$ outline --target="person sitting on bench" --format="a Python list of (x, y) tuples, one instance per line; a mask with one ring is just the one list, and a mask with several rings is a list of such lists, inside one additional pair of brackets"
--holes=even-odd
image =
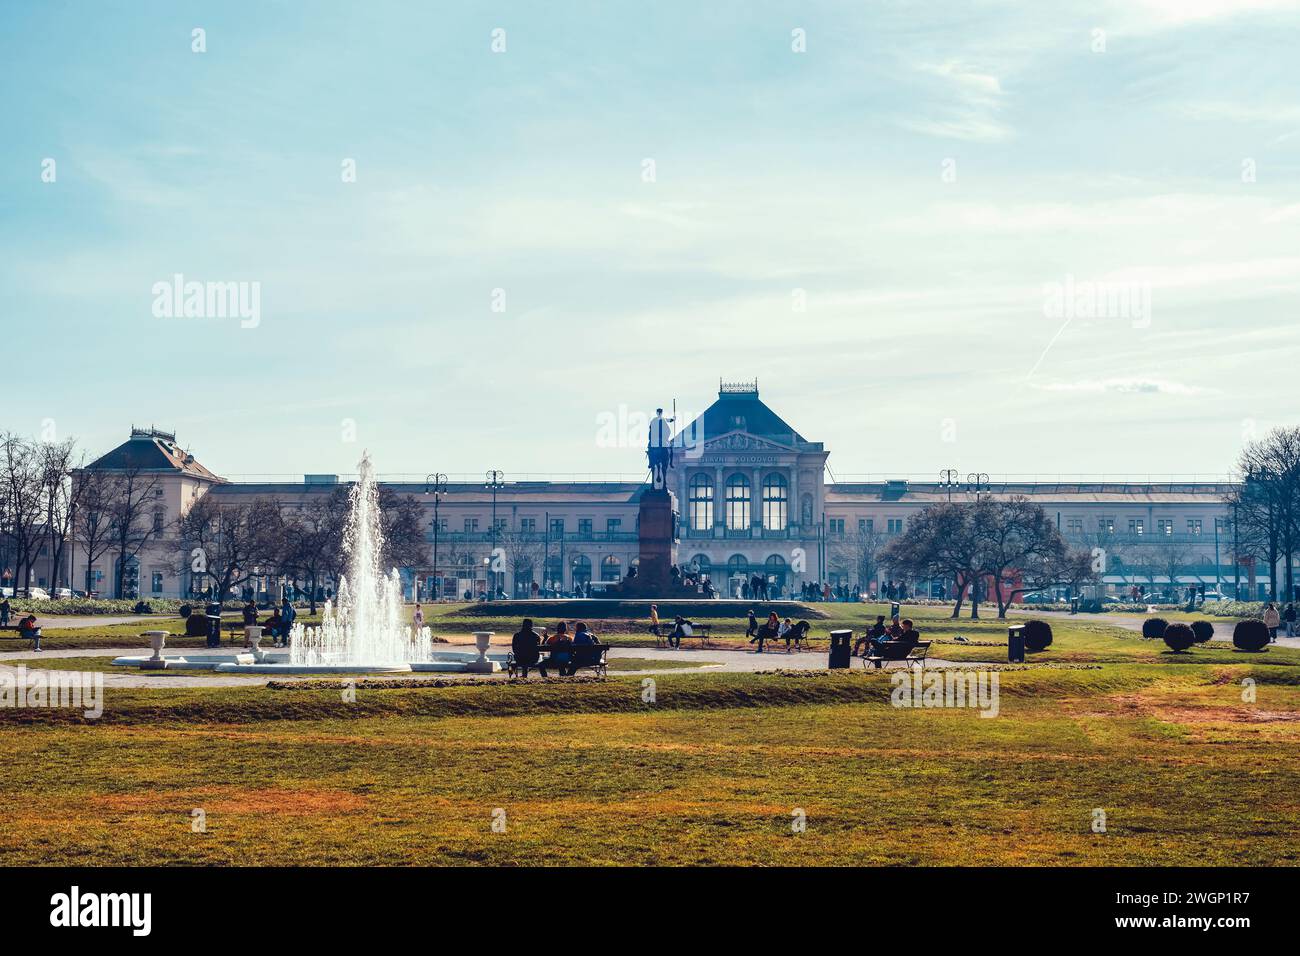
[(572, 641), (568, 633), (566, 622), (560, 621), (557, 625), (555, 633), (550, 635), (547, 640), (547, 644), (551, 649), (549, 662), (557, 666), (562, 676), (568, 676), (570, 663), (573, 657), (572, 650)]
[(535, 631), (532, 619), (524, 619), (521, 626), (521, 630), (512, 637), (512, 650), (514, 654), (516, 663), (522, 670), (523, 677), (527, 678), (530, 667), (536, 666), (544, 679), (548, 676), (545, 665), (540, 662), (540, 649), (541, 639)]
[[(811, 628), (809, 622), (805, 620), (801, 620), (788, 628), (784, 636), (787, 646), (787, 652), (789, 652), (792, 642), (795, 650), (798, 650), (801, 642), (807, 644), (807, 635)], [(788, 618), (785, 624), (789, 624)]]
[(856, 641), (853, 650), (853, 656), (859, 656), (870, 651), (871, 647), (884, 639), (887, 631), (884, 615), (877, 615), (876, 621), (864, 635)]
[(575, 674), (579, 667), (592, 665), (599, 659), (599, 651), (592, 649), (600, 647), (600, 641), (588, 628), (585, 623), (579, 622), (575, 626), (575, 633), (573, 641), (574, 651), (572, 662), (569, 669), (569, 676)]
[(36, 618), (34, 614), (30, 614), (20, 620), (18, 626), (20, 637), (34, 641), (34, 651), (42, 651), (40, 644), (41, 636), (41, 629), (36, 623)]
[(758, 643), (757, 653), (762, 653), (764, 642), (768, 640), (776, 640), (781, 625), (778, 616), (774, 610), (769, 615), (767, 620), (757, 631), (754, 637), (750, 639), (749, 643)]
[(686, 636), (692, 636), (693, 630), (693, 624), (688, 620), (680, 616), (676, 616), (673, 628), (668, 637), (668, 643), (670, 647), (680, 648), (681, 644), (681, 639)]

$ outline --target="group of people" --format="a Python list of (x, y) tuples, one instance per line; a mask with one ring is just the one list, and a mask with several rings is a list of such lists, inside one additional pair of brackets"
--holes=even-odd
[(754, 610), (748, 610), (746, 636), (751, 644), (757, 643), (756, 653), (763, 653), (765, 642), (785, 640), (787, 654), (800, 648), (801, 643), (806, 644), (807, 636), (811, 626), (807, 621), (792, 622), (788, 616), (782, 621), (774, 610), (763, 624), (759, 626)]
[[(265, 621), (260, 622), (263, 635), (271, 638), (274, 647), (288, 647), (291, 627), (296, 619), (296, 611), (286, 595), (278, 607), (273, 607), (271, 614)], [(243, 624), (247, 628), (259, 625), (257, 604), (250, 599), (242, 609)]]
[[(551, 666), (557, 667), (561, 676), (573, 676), (579, 668), (592, 662), (590, 652), (583, 649), (602, 646), (599, 638), (582, 622), (576, 622), (571, 637), (566, 622), (560, 620), (552, 634), (544, 627), (540, 634), (535, 630), (532, 618), (524, 618), (520, 629), (512, 638), (512, 649), (516, 665), (521, 669), (523, 677), (527, 678), (530, 668), (536, 667), (543, 678), (548, 677), (547, 668)], [(544, 647), (548, 652), (547, 660), (541, 659)]]
[(901, 619), (895, 614), (890, 623), (886, 624), (884, 615), (877, 615), (876, 621), (854, 645), (852, 652), (854, 656), (882, 656), (887, 643), (902, 649), (916, 645), (919, 641), (919, 632), (915, 629), (912, 619)]

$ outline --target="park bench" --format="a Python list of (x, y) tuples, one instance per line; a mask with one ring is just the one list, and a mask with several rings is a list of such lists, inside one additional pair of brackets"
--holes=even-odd
[(864, 669), (873, 664), (878, 669), (882, 669), (885, 663), (901, 661), (906, 663), (909, 668), (916, 663), (923, 669), (925, 660), (931, 645), (930, 641), (921, 641), (914, 644), (904, 644), (897, 642), (886, 642), (862, 657)]
[[(27, 640), (33, 640), (33, 637), (25, 636), (20, 633), (19, 627), (14, 624), (0, 626), (0, 637)], [(35, 635), (39, 637), (41, 630), (41, 625), (37, 624)]]
[[(683, 641), (693, 638), (699, 638), (701, 648), (708, 647), (712, 624), (691, 624), (692, 634), (683, 636)], [(659, 627), (660, 633), (656, 635), (656, 648), (668, 647), (668, 639), (675, 625), (671, 623), (661, 623)]]
[[(610, 644), (599, 645), (566, 645), (564, 649), (570, 654), (570, 660), (578, 662), (576, 669), (593, 668), (599, 676), (607, 676), (607, 655)], [(556, 648), (550, 645), (542, 645), (539, 649), (539, 664), (529, 664), (530, 669), (544, 666), (549, 670), (559, 671), (559, 663), (551, 663), (551, 658)], [(514, 678), (522, 669), (512, 649), (508, 654), (507, 661), (508, 676)]]

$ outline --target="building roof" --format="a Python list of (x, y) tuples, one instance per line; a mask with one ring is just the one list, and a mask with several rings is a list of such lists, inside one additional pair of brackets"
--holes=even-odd
[(810, 443), (760, 400), (756, 379), (753, 383), (720, 383), (718, 398), (704, 413), (679, 432), (689, 434), (693, 440), (707, 441), (724, 434), (739, 430), (758, 437), (770, 439), (788, 445), (804, 445)]
[[(1200, 504), (1221, 504), (1234, 485), (1210, 482), (1128, 483), (1093, 482), (1089, 483), (1047, 482), (1040, 483), (995, 482), (984, 492), (996, 498), (1019, 496), (1062, 504), (1113, 504), (1120, 506), (1187, 503)], [(937, 483), (912, 483), (900, 480), (891, 482), (837, 483), (826, 486), (826, 504), (860, 504), (877, 501), (901, 502), (925, 505), (949, 500), (949, 490)], [(952, 490), (951, 501), (971, 501), (974, 495), (963, 488)]]
[(133, 426), (128, 440), (88, 465), (86, 470), (113, 471), (135, 470), (157, 472), (177, 472), (193, 477), (216, 482), (225, 481), (197, 461), (194, 456), (178, 446), (173, 433), (164, 432), (154, 428), (142, 429)]
[[(498, 505), (551, 503), (580, 505), (637, 504), (648, 486), (642, 483), (630, 482), (569, 482), (522, 481), (505, 483), (497, 493)], [(242, 495), (300, 495), (329, 493), (353, 483), (349, 481), (335, 484), (312, 482), (228, 483), (214, 489), (211, 493), (225, 496)], [(493, 495), (480, 483), (453, 483), (448, 485), (442, 499), (444, 503), (467, 504), (491, 504)], [(425, 486), (422, 482), (381, 482), (382, 487), (418, 498), (424, 494)]]

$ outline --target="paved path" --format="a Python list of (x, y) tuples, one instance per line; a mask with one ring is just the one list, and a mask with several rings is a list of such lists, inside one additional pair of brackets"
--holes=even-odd
[[(827, 651), (788, 653), (781, 652), (757, 654), (747, 651), (690, 648), (674, 649), (627, 647), (612, 647), (609, 653), (610, 659), (628, 658), (682, 663), (681, 668), (647, 670), (617, 671), (619, 675), (653, 675), (673, 673), (739, 673), (784, 670), (819, 670), (827, 667)], [(125, 667), (104, 673), (104, 687), (136, 688), (261, 686), (270, 680), (291, 681), (320, 679), (321, 675), (248, 675), (194, 676), (178, 671), (172, 676), (148, 676), (137, 670)], [(22, 660), (29, 671), (39, 669), (34, 660), (43, 658), (113, 657), (146, 653), (139, 647), (71, 649), (45, 651), (38, 654), (30, 650), (0, 652), (0, 670), (11, 670), (14, 661)], [(404, 679), (428, 680), (480, 676), (439, 673), (417, 674), (373, 675), (377, 678), (388, 676)], [(927, 666), (967, 667), (980, 666), (977, 662), (952, 662), (929, 658)], [(173, 655), (185, 656), (186, 649), (178, 649)], [(856, 660), (853, 667), (861, 668)]]

